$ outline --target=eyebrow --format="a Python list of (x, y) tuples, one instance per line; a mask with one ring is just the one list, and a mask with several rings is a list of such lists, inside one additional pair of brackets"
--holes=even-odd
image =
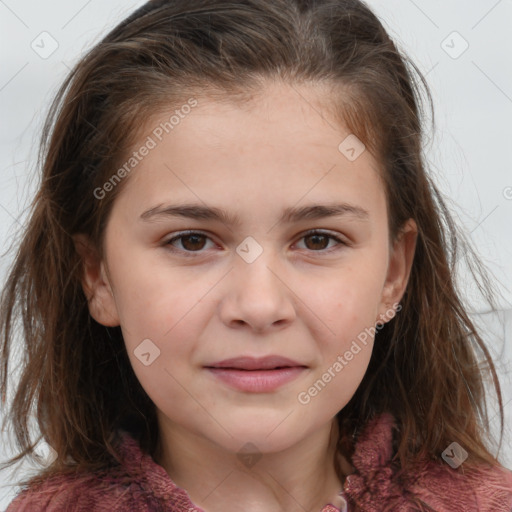
[[(219, 208), (197, 204), (184, 204), (180, 205), (159, 205), (148, 210), (140, 215), (140, 219), (147, 221), (151, 221), (160, 218), (175, 217), (179, 217), (198, 220), (204, 220), (217, 221), (227, 225), (239, 226), (241, 223), (239, 216), (228, 212)], [(290, 207), (285, 209), (280, 219), (278, 220), (278, 224), (292, 223), (307, 220), (314, 220), (332, 217), (342, 217), (349, 216), (354, 217), (359, 220), (365, 221), (369, 219), (369, 212), (362, 207), (345, 203), (332, 203), (330, 204), (315, 204), (299, 207)]]

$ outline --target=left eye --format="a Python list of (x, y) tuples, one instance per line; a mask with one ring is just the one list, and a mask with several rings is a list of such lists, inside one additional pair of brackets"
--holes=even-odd
[[(335, 240), (337, 246), (338, 245), (344, 246), (348, 244), (346, 243), (336, 236), (327, 232), (319, 231), (309, 231), (302, 236), (301, 239), (308, 239), (312, 241), (309, 245), (318, 246), (319, 245), (323, 246), (326, 241), (328, 246), (329, 241)], [(313, 252), (330, 252), (337, 247), (328, 249), (327, 251), (325, 247), (323, 247), (318, 250), (313, 250)]]
[[(189, 253), (204, 252), (200, 250), (205, 246), (206, 240), (211, 240), (208, 236), (200, 232), (189, 231), (187, 232), (183, 232), (173, 237), (166, 242), (165, 241), (165, 246), (170, 246), (175, 247), (174, 243), (177, 241), (181, 241), (182, 248), (170, 249), (174, 252), (181, 252), (187, 255), (192, 255)], [(313, 230), (306, 233), (300, 238), (303, 239), (310, 240), (309, 247), (306, 247), (313, 252), (329, 252), (334, 248), (327, 249), (324, 247), (325, 243), (334, 240), (339, 245), (348, 245), (339, 238), (327, 232)], [(316, 247), (311, 250), (311, 246)]]

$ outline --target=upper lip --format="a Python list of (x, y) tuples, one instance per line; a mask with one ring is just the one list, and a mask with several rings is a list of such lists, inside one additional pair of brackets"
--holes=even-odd
[(207, 365), (205, 366), (208, 368), (228, 368), (246, 370), (264, 370), (273, 369), (281, 367), (306, 367), (306, 366), (293, 360), (283, 357), (275, 355), (271, 355), (265, 357), (257, 358), (246, 356), (237, 357), (224, 360)]

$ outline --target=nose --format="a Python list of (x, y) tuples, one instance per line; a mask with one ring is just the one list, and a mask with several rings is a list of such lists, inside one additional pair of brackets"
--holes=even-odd
[(236, 257), (233, 268), (229, 275), (225, 289), (225, 294), (220, 307), (220, 315), (223, 322), (231, 328), (248, 328), (259, 333), (274, 329), (281, 329), (292, 322), (296, 314), (293, 291), (283, 267), (279, 262), (278, 257), (274, 256), (270, 250), (264, 250), (254, 261), (248, 262), (241, 257)]

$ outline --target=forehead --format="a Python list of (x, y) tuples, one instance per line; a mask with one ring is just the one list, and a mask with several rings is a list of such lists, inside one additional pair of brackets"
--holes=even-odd
[[(174, 199), (188, 200), (193, 199), (235, 206), (239, 209), (252, 202), (262, 205), (292, 203), (302, 200), (309, 202), (317, 200), (338, 201), (360, 201), (376, 208), (381, 207), (384, 192), (379, 164), (361, 142), (340, 123), (335, 122), (325, 88), (310, 86), (272, 84), (249, 100), (233, 101), (198, 95), (185, 99), (181, 105), (174, 104), (155, 115), (145, 123), (138, 141), (133, 148), (135, 152), (151, 139), (153, 148), (136, 164), (123, 195), (128, 204), (139, 209)], [(191, 104), (191, 98), (196, 102), (192, 109), (182, 107)]]

